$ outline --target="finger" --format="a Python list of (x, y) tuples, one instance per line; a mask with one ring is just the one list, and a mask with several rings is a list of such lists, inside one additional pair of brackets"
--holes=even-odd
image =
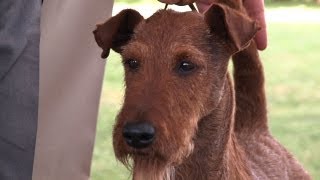
[(261, 28), (261, 30), (257, 32), (256, 36), (255, 37), (255, 41), (259, 50), (264, 50), (267, 46), (267, 35), (265, 18), (264, 13), (264, 1), (262, 0), (245, 0), (244, 2), (244, 6), (246, 9), (250, 17), (258, 21)]
[(262, 51), (262, 50), (266, 49), (267, 45), (267, 35), (266, 26), (263, 27), (261, 26), (262, 27), (261, 30), (258, 31), (254, 39), (256, 43), (258, 49)]

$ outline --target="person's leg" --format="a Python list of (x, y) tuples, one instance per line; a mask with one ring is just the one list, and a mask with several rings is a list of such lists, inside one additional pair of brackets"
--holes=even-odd
[(90, 174), (90, 169), (95, 133), (99, 101), (104, 69), (105, 61), (100, 58), (101, 51), (95, 42), (94, 37), (92, 32), (95, 28), (96, 23), (103, 22), (111, 15), (113, 2), (110, 0), (97, 0), (93, 1), (83, 0), (49, 0), (44, 2), (42, 11), (41, 24), (40, 61), (40, 89), (39, 120), (33, 178), (33, 180), (85, 180), (89, 178)]
[(38, 108), (39, 68), (40, 11), (41, 0), (15, 0), (13, 1), (0, 1), (0, 180), (31, 180), (36, 136)]

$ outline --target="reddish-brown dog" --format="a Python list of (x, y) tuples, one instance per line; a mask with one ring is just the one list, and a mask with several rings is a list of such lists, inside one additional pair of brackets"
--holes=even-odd
[[(133, 162), (133, 180), (208, 180), (221, 179), (228, 180), (275, 179), (279, 180), (292, 179), (299, 180), (311, 178), (299, 164), (270, 134), (267, 124), (267, 117), (263, 69), (259, 59), (255, 44), (252, 40), (258, 29), (257, 24), (245, 15), (240, 2), (231, 1), (213, 4), (204, 16), (195, 12), (178, 13), (171, 10), (161, 10), (146, 20), (137, 12), (133, 10), (124, 10), (103, 24), (98, 25), (94, 33), (97, 43), (103, 50), (102, 57), (107, 57), (111, 48), (122, 55), (125, 72), (126, 89), (124, 103), (117, 119), (113, 134), (115, 155), (121, 162), (130, 167), (130, 158)], [(234, 69), (234, 86), (228, 72), (228, 61), (233, 55)]]

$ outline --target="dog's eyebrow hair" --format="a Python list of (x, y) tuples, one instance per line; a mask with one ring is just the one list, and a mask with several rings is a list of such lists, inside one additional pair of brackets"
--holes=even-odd
[(188, 45), (177, 43), (173, 44), (170, 48), (171, 49), (173, 49), (174, 54), (180, 55), (178, 54), (185, 54), (183, 53), (191, 55), (193, 57), (200, 57), (196, 59), (204, 60), (203, 59), (203, 54), (199, 49), (198, 47), (192, 45)]
[[(148, 45), (144, 43), (139, 41), (136, 41), (131, 43), (127, 46), (128, 47), (124, 49), (123, 54), (129, 54), (144, 53), (148, 51), (149, 50), (149, 46)], [(134, 49), (134, 51), (130, 50), (128, 49)]]
[(177, 43), (172, 43), (170, 46), (171, 49), (178, 50), (184, 50), (189, 51), (193, 50), (191, 51), (196, 51), (200, 52), (196, 46), (190, 44), (180, 43), (175, 42)]
[(148, 45), (145, 43), (141, 41), (135, 41), (131, 43), (130, 42), (129, 46), (134, 46), (132, 47), (136, 46), (140, 46), (144, 48), (148, 48)]

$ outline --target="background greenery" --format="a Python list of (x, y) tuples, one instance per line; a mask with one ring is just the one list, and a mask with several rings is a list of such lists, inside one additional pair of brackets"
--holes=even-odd
[[(269, 116), (269, 125), (273, 134), (285, 147), (291, 151), (312, 175), (315, 180), (320, 180), (320, 71), (320, 24), (298, 22), (284, 23), (268, 22), (269, 45), (267, 50), (261, 53), (262, 59), (265, 67), (267, 96), (268, 96)], [(118, 54), (112, 53), (107, 62), (106, 71), (102, 94), (98, 125), (97, 128), (98, 132), (94, 152), (92, 171), (92, 180), (123, 180), (130, 179), (130, 174), (120, 163), (116, 161), (113, 153), (112, 142), (112, 130), (115, 116), (119, 109), (122, 101), (123, 87), (123, 71)], [(266, 9), (271, 10), (275, 8), (281, 10), (287, 10), (288, 8), (281, 7), (286, 4), (272, 4)], [(320, 9), (312, 6), (303, 6), (304, 11), (319, 11)], [(291, 8), (296, 8), (296, 5), (290, 4)], [(123, 2), (127, 0), (120, 0)]]

